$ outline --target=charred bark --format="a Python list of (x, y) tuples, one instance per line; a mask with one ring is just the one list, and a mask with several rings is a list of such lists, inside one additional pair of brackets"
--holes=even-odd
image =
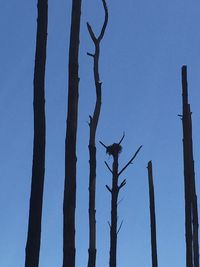
[(96, 199), (96, 134), (100, 113), (101, 109), (102, 91), (102, 84), (100, 80), (99, 71), (100, 43), (104, 35), (108, 20), (108, 13), (107, 6), (105, 0), (102, 0), (105, 12), (105, 18), (103, 26), (100, 34), (97, 38), (88, 22), (87, 24), (88, 30), (95, 47), (95, 54), (87, 54), (93, 58), (93, 67), (94, 79), (96, 91), (96, 102), (93, 114), (93, 116), (90, 116), (90, 121), (89, 126), (90, 130), (89, 143), (88, 149), (89, 147), (89, 236), (88, 263), (88, 267), (96, 267), (96, 207), (95, 203)]
[(150, 216), (151, 234), (151, 240), (152, 258), (152, 267), (156, 267), (158, 266), (157, 251), (157, 247), (156, 228), (156, 221), (155, 206), (154, 187), (153, 178), (152, 163), (150, 160), (148, 163), (148, 174), (149, 188), (149, 192), (150, 210)]
[(34, 101), (33, 105), (34, 113), (34, 131), (33, 152), (32, 175), (31, 193), (30, 200), (29, 218), (28, 229), (28, 233), (26, 247), (25, 267), (39, 267), (39, 259), (41, 236), (42, 205), (43, 199), (44, 178), (45, 172), (45, 145), (46, 137), (45, 114), (45, 75), (46, 55), (47, 35), (48, 13), (48, 0), (38, 0), (38, 14), (37, 25), (36, 48), (35, 58), (34, 79)]
[(124, 179), (119, 185), (119, 177), (125, 170), (133, 161), (137, 155), (140, 150), (142, 146), (140, 146), (134, 155), (127, 164), (123, 167), (121, 171), (118, 170), (119, 160), (119, 154), (120, 154), (122, 150), (121, 143), (124, 138), (124, 134), (123, 136), (119, 143), (115, 143), (109, 146), (105, 146), (101, 141), (100, 143), (106, 148), (106, 152), (113, 157), (113, 161), (112, 170), (109, 166), (106, 161), (105, 163), (107, 167), (112, 174), (112, 188), (110, 188), (107, 184), (106, 186), (107, 190), (111, 193), (111, 213), (110, 234), (110, 251), (109, 266), (112, 267), (116, 267), (117, 265), (117, 236), (121, 228), (122, 224), (122, 222), (118, 229), (118, 207), (117, 209), (118, 202), (118, 198), (120, 190), (126, 185), (126, 179)]
[(81, 0), (73, 0), (72, 3), (71, 26), (70, 38), (69, 55), (68, 83), (68, 103), (67, 120), (67, 124), (65, 144), (65, 183), (64, 188), (63, 217), (63, 267), (75, 267), (75, 219), (76, 197), (76, 164), (77, 160), (76, 155), (76, 143), (77, 131), (78, 109), (78, 99), (79, 79), (78, 72), (79, 64), (78, 66), (79, 44), (80, 25), (81, 9)]
[(182, 117), (183, 133), (183, 145), (184, 167), (184, 173), (185, 195), (185, 221), (186, 243), (186, 267), (199, 267), (199, 251), (198, 230), (198, 214), (197, 201), (195, 180), (195, 176), (193, 154), (192, 128), (192, 124), (190, 106), (188, 103), (188, 96), (187, 73), (187, 67), (183, 65), (182, 70), (182, 91), (183, 113)]

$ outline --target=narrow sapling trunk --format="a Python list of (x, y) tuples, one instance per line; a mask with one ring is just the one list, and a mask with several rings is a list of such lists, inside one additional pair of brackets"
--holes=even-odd
[(148, 172), (149, 190), (150, 211), (150, 216), (151, 234), (151, 240), (152, 258), (152, 267), (158, 267), (157, 251), (157, 247), (156, 228), (156, 223), (155, 206), (154, 187), (153, 178), (152, 163), (150, 160), (148, 163), (148, 168), (147, 166)]
[(113, 161), (112, 170), (109, 166), (107, 162), (105, 162), (106, 165), (109, 170), (112, 174), (112, 185), (111, 189), (107, 184), (106, 187), (111, 194), (111, 213), (110, 234), (110, 251), (109, 266), (112, 267), (116, 267), (117, 265), (117, 236), (121, 228), (122, 224), (122, 222), (118, 229), (118, 198), (120, 189), (122, 189), (126, 184), (126, 180), (124, 179), (119, 185), (119, 177), (125, 170), (133, 161), (141, 148), (141, 145), (129, 162), (123, 167), (121, 171), (118, 170), (119, 162), (119, 154), (121, 153), (122, 149), (121, 143), (124, 137), (125, 136), (123, 136), (119, 143), (115, 143), (109, 146), (105, 146), (101, 141), (101, 144), (106, 148), (106, 152), (113, 157)]
[(45, 113), (45, 76), (46, 54), (47, 34), (48, 12), (48, 0), (38, 0), (38, 13), (37, 26), (36, 49), (35, 58), (34, 81), (34, 102), (33, 106), (34, 110), (34, 135), (33, 152), (32, 175), (31, 193), (30, 200), (29, 220), (28, 227), (28, 233), (26, 247), (25, 267), (39, 267), (39, 257), (41, 237), (42, 204), (43, 200), (44, 175), (45, 173)]
[(192, 130), (192, 126), (190, 106), (188, 103), (188, 96), (187, 73), (187, 67), (183, 65), (182, 70), (182, 91), (183, 113), (182, 117), (183, 133), (183, 147), (184, 169), (184, 176), (185, 198), (185, 220), (186, 254), (186, 267), (199, 267), (199, 252), (198, 229), (198, 211), (196, 190), (194, 165), (193, 154)]
[(104, 35), (108, 20), (108, 13), (107, 6), (105, 0), (102, 0), (105, 12), (105, 18), (103, 26), (100, 34), (97, 38), (88, 22), (87, 24), (88, 30), (91, 38), (94, 43), (95, 47), (95, 54), (87, 54), (93, 58), (93, 65), (94, 77), (96, 92), (96, 102), (93, 114), (93, 116), (90, 116), (90, 121), (89, 126), (90, 130), (89, 143), (88, 149), (89, 147), (89, 236), (88, 263), (88, 267), (96, 267), (96, 207), (95, 203), (96, 197), (96, 134), (100, 113), (101, 109), (102, 89), (101, 90), (102, 84), (100, 81), (99, 72), (99, 65), (100, 47), (100, 43)]
[(79, 44), (80, 25), (81, 9), (81, 0), (73, 0), (72, 2), (71, 25), (69, 55), (68, 87), (68, 103), (67, 120), (67, 124), (65, 146), (65, 180), (64, 191), (63, 214), (64, 216), (63, 221), (64, 225), (63, 226), (63, 267), (75, 267), (75, 219), (76, 197), (76, 164), (77, 160), (76, 155), (76, 141), (77, 131), (78, 109), (78, 91), (79, 85), (78, 66)]

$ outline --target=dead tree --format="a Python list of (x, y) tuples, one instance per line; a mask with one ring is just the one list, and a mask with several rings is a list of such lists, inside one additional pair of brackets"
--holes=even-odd
[(89, 128), (90, 128), (89, 144), (88, 149), (89, 147), (89, 236), (88, 263), (88, 267), (96, 267), (96, 211), (95, 207), (96, 207), (95, 203), (96, 197), (96, 133), (101, 109), (102, 91), (102, 84), (100, 80), (99, 71), (100, 43), (104, 36), (108, 21), (108, 11), (106, 1), (102, 0), (103, 5), (105, 13), (105, 17), (103, 25), (99, 36), (97, 38), (95, 35), (92, 28), (88, 22), (87, 27), (91, 38), (95, 46), (95, 50), (94, 54), (88, 53), (87, 54), (92, 57), (93, 61), (93, 67), (94, 79), (96, 91), (96, 102), (93, 114), (93, 116), (90, 116)]
[(112, 185), (111, 189), (107, 184), (106, 186), (107, 190), (111, 193), (111, 213), (110, 234), (110, 255), (109, 266), (112, 267), (116, 267), (117, 261), (117, 236), (121, 228), (122, 224), (122, 222), (119, 227), (118, 229), (118, 211), (117, 207), (118, 203), (118, 198), (120, 190), (126, 185), (126, 179), (124, 179), (119, 185), (119, 178), (120, 176), (125, 170), (133, 161), (137, 155), (140, 150), (142, 146), (140, 146), (134, 155), (130, 160), (121, 170), (121, 171), (118, 170), (118, 166), (119, 154), (121, 153), (122, 149), (121, 143), (124, 138), (124, 134), (123, 136), (119, 143), (113, 143), (112, 145), (108, 146), (104, 145), (101, 141), (100, 143), (106, 148), (106, 153), (107, 153), (113, 157), (113, 161), (112, 170), (109, 166), (107, 162), (105, 162), (106, 165), (109, 170), (112, 174)]
[(155, 206), (154, 187), (153, 178), (152, 163), (150, 160), (148, 163), (148, 168), (147, 166), (148, 172), (149, 191), (150, 210), (150, 216), (151, 234), (151, 240), (152, 258), (152, 267), (156, 267), (158, 266), (157, 251), (157, 247), (156, 228), (156, 223)]
[(41, 225), (42, 213), (43, 191), (44, 184), (45, 166), (45, 142), (46, 138), (45, 115), (45, 76), (46, 54), (47, 35), (48, 13), (48, 0), (38, 0), (38, 6), (37, 4), (38, 12), (37, 26), (36, 49), (35, 57), (34, 80), (34, 101), (33, 105), (34, 113), (34, 131), (33, 152), (32, 177), (30, 203), (29, 215), (28, 232), (26, 247), (25, 267), (39, 267), (39, 257), (41, 237)]
[(182, 116), (183, 134), (183, 147), (184, 169), (184, 176), (185, 198), (185, 219), (186, 253), (186, 267), (199, 267), (199, 253), (198, 230), (198, 215), (197, 200), (195, 180), (195, 176), (193, 154), (192, 129), (192, 124), (190, 106), (188, 102), (188, 96), (187, 73), (187, 67), (183, 65), (182, 70), (182, 92), (183, 112)]
[(77, 160), (76, 155), (76, 143), (77, 131), (78, 109), (79, 80), (78, 71), (79, 67), (78, 63), (79, 47), (80, 21), (81, 13), (81, 0), (73, 0), (72, 3), (71, 26), (70, 38), (69, 55), (68, 83), (68, 103), (67, 120), (67, 124), (65, 144), (65, 183), (64, 188), (63, 217), (63, 267), (75, 267), (75, 219), (76, 197), (76, 164)]

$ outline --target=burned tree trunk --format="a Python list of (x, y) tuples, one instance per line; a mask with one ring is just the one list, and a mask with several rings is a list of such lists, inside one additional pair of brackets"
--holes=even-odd
[(63, 221), (64, 225), (63, 238), (63, 267), (75, 267), (75, 219), (76, 197), (76, 160), (77, 162), (76, 153), (76, 141), (77, 131), (78, 109), (78, 91), (79, 85), (78, 66), (79, 44), (80, 23), (81, 11), (81, 0), (73, 0), (72, 3), (71, 26), (70, 38), (69, 57), (68, 85), (68, 101), (67, 124), (65, 146), (65, 180), (64, 191), (63, 214), (64, 216)]
[(90, 129), (89, 146), (88, 145), (89, 151), (89, 244), (88, 255), (89, 253), (88, 260), (88, 267), (96, 267), (96, 211), (95, 207), (96, 207), (95, 203), (96, 197), (96, 135), (97, 127), (99, 119), (101, 107), (102, 91), (101, 86), (102, 84), (100, 80), (99, 73), (99, 65), (100, 47), (100, 43), (104, 35), (108, 20), (108, 13), (107, 6), (105, 0), (102, 0), (105, 12), (105, 18), (103, 26), (100, 34), (97, 38), (88, 22), (87, 24), (88, 30), (91, 38), (94, 43), (95, 47), (95, 54), (86, 53), (93, 58), (93, 67), (94, 77), (96, 92), (96, 102), (94, 111), (92, 116), (90, 116), (90, 121), (89, 125)]
[(157, 246), (156, 229), (156, 222), (155, 207), (154, 190), (153, 178), (152, 163), (150, 160), (148, 163), (148, 168), (147, 166), (148, 172), (149, 190), (150, 211), (151, 237), (152, 258), (152, 267), (156, 267), (158, 266), (157, 251)]
[(182, 70), (182, 90), (183, 112), (182, 118), (183, 132), (183, 145), (184, 167), (184, 173), (185, 195), (185, 221), (186, 243), (186, 267), (199, 267), (199, 252), (198, 231), (198, 214), (197, 201), (195, 180), (195, 176), (193, 154), (192, 130), (192, 126), (190, 106), (188, 103), (188, 97), (187, 74), (187, 67), (183, 65)]
[(27, 239), (26, 248), (25, 267), (39, 267), (39, 257), (41, 237), (42, 204), (43, 200), (44, 175), (45, 173), (45, 141), (46, 137), (45, 116), (45, 76), (46, 54), (47, 34), (48, 12), (48, 0), (38, 0), (38, 13), (37, 26), (36, 49), (35, 57), (34, 80), (34, 130), (33, 156), (32, 171), (32, 182), (31, 187), (30, 208), (29, 212), (28, 235)]
[(118, 166), (119, 154), (121, 153), (122, 149), (121, 143), (123, 140), (124, 136), (123, 136), (119, 143), (114, 143), (114, 144), (110, 146), (106, 146), (101, 142), (102, 145), (106, 148), (106, 152), (113, 157), (113, 163), (112, 170), (109, 166), (107, 162), (105, 162), (106, 165), (109, 170), (112, 174), (112, 188), (110, 188), (107, 184), (106, 187), (111, 194), (111, 213), (110, 234), (110, 253), (109, 266), (112, 267), (116, 267), (117, 265), (117, 236), (121, 228), (122, 224), (122, 222), (118, 230), (118, 211), (117, 207), (118, 203), (118, 197), (120, 189), (122, 189), (126, 184), (126, 180), (124, 179), (119, 185), (119, 177), (125, 170), (133, 161), (141, 148), (141, 145), (129, 162), (123, 167), (121, 171), (118, 171)]

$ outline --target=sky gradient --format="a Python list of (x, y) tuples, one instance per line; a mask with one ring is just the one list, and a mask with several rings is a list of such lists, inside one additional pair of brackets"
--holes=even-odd
[[(119, 221), (124, 220), (118, 239), (118, 267), (151, 267), (149, 207), (148, 183), (146, 166), (150, 159), (153, 163), (157, 224), (158, 263), (162, 267), (185, 267), (184, 212), (184, 200), (182, 150), (182, 126), (180, 118), (176, 115), (181, 114), (181, 65), (188, 65), (189, 100), (193, 114), (193, 136), (197, 194), (200, 199), (200, 110), (199, 106), (200, 92), (200, 2), (196, 0), (192, 2), (184, 0), (140, 0), (112, 1), (108, 0), (109, 18), (108, 27), (101, 45), (100, 72), (103, 97), (100, 121), (96, 138), (109, 145), (120, 140), (124, 131), (126, 135), (123, 144), (123, 150), (120, 156), (120, 166), (124, 165), (132, 156), (140, 145), (144, 145), (133, 165), (129, 167), (121, 178), (127, 178), (127, 184), (121, 192), (119, 210)], [(0, 39), (1, 43), (0, 58), (0, 209), (0, 267), (20, 267), (24, 266), (31, 179), (33, 132), (33, 79), (37, 10), (37, 0), (1, 1), (0, 18)], [(47, 123), (46, 168), (44, 197), (40, 267), (62, 267), (62, 207), (64, 184), (64, 149), (67, 105), (68, 53), (71, 7), (71, 0), (49, 0), (49, 15), (46, 78), (46, 115)], [(104, 16), (101, 0), (83, 0), (82, 11), (80, 45), (80, 83), (77, 158), (77, 181), (76, 246), (77, 252), (76, 267), (86, 266), (88, 255), (88, 142), (89, 127), (87, 123), (95, 103), (95, 93), (92, 68), (92, 59), (87, 56), (87, 52), (93, 52), (94, 48), (86, 27), (86, 21), (90, 22), (97, 34), (100, 30)], [(111, 164), (111, 159), (97, 141), (97, 155), (98, 159), (97, 180), (97, 267), (107, 267), (109, 258), (109, 227), (107, 222), (110, 218), (110, 195), (105, 188), (105, 184), (111, 184), (111, 176), (104, 164), (104, 159)]]

